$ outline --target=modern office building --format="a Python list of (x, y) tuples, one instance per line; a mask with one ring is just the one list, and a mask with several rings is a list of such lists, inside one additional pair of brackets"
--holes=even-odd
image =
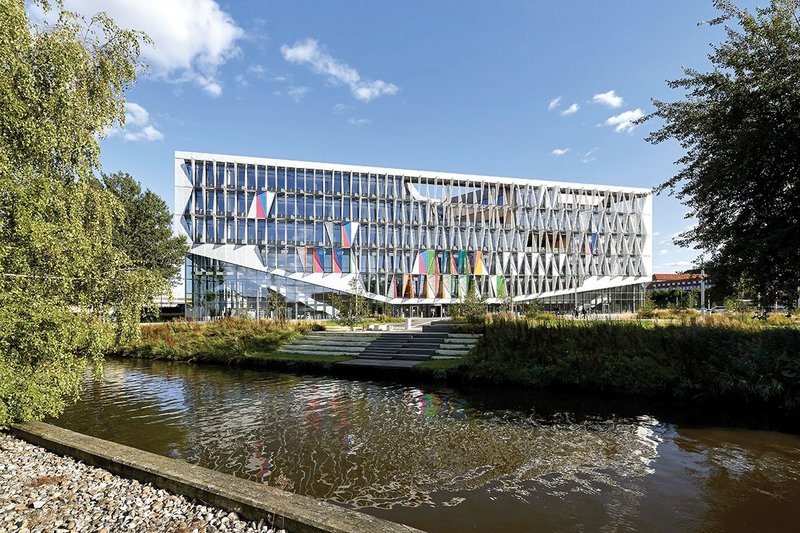
[(491, 305), (523, 304), (537, 298), (550, 310), (581, 307), (600, 312), (634, 311), (652, 274), (652, 198), (648, 189), (572, 183), (187, 152), (175, 152), (175, 228), (191, 242), (185, 273), (187, 314), (199, 318), (228, 315), (307, 317), (334, 317), (338, 312), (331, 294), (356, 292), (367, 299), (376, 312), (425, 316), (446, 314), (448, 307), (473, 290)]

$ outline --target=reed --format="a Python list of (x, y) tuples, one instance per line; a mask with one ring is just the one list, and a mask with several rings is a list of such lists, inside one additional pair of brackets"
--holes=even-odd
[(459, 368), (461, 373), (471, 380), (545, 387), (549, 386), (572, 387), (623, 394), (694, 399), (732, 399), (773, 403), (786, 408), (800, 407), (800, 329), (797, 325), (725, 318), (713, 318), (704, 323), (691, 315), (680, 321), (604, 321), (534, 320), (497, 315), (486, 321), (483, 338)]

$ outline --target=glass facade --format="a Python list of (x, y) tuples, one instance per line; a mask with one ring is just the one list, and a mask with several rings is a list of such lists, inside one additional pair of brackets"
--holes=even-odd
[(242, 310), (263, 317), (261, 306), (273, 294), (285, 296), (292, 317), (334, 315), (323, 294), (352, 291), (354, 286), (377, 306), (413, 306), (416, 315), (460, 301), (472, 289), (493, 304), (510, 299), (519, 303), (536, 298), (549, 302), (572, 301), (615, 312), (632, 309), (651, 273), (651, 198), (648, 190), (515, 179), (191, 153), (176, 153), (176, 217), (179, 231), (191, 240), (191, 254), (187, 262), (187, 302), (191, 313), (205, 316)]

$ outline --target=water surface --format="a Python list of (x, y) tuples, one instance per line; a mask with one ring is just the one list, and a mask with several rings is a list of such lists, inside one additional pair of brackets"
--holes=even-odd
[(584, 530), (721, 531), (792, 530), (800, 523), (800, 436), (780, 432), (679, 423), (656, 418), (652, 411), (630, 405), (610, 406), (598, 402), (554, 401), (517, 391), (457, 391), (446, 388), (173, 363), (111, 360), (106, 363), (104, 380), (86, 382), (82, 400), (55, 422), (63, 427), (308, 495), (433, 532), (477, 531)]

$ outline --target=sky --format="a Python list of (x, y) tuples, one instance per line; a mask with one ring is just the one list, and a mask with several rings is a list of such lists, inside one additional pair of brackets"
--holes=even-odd
[[(682, 93), (668, 88), (666, 81), (680, 77), (684, 66), (707, 71), (710, 45), (725, 38), (721, 27), (702, 24), (718, 15), (710, 0), (552, 0), (494, 0), (319, 1), (111, 0), (65, 0), (66, 7), (89, 16), (103, 9), (122, 27), (145, 31), (154, 43), (142, 51), (150, 69), (127, 94), (126, 124), (112, 129), (101, 143), (103, 172), (125, 171), (173, 205), (174, 151), (190, 151), (651, 188), (673, 176), (679, 168), (673, 163), (684, 153), (674, 140), (653, 146), (644, 139), (661, 124), (655, 119), (638, 126), (632, 121), (655, 110), (652, 100), (675, 101)], [(693, 223), (679, 201), (665, 193), (654, 198), (654, 272), (675, 272), (690, 268), (699, 251), (676, 247), (671, 240)], [(738, 6), (752, 8), (766, 1), (738, 0)]]

